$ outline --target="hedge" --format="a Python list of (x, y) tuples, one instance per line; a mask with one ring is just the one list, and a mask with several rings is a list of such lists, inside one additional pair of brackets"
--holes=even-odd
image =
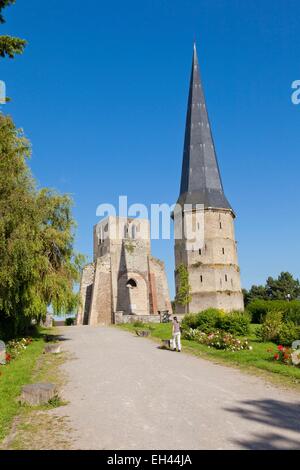
[(207, 309), (207, 310), (194, 314), (187, 314), (182, 321), (181, 325), (184, 330), (189, 328), (196, 329), (205, 333), (210, 333), (218, 329), (223, 330), (235, 335), (244, 336), (249, 333), (250, 318), (247, 313), (235, 312), (226, 313), (217, 309)]
[(296, 324), (300, 326), (300, 301), (295, 300), (291, 301), (277, 300), (260, 300), (258, 299), (251, 302), (247, 307), (247, 311), (250, 315), (253, 323), (263, 323), (266, 317), (267, 313), (275, 312), (280, 312), (282, 316), (284, 322), (291, 321)]

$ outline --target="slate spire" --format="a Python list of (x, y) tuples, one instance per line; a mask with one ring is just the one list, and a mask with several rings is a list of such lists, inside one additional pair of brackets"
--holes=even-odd
[(182, 204), (186, 203), (191, 204), (204, 204), (205, 208), (215, 208), (232, 209), (224, 194), (222, 182), (210, 126), (199, 68), (196, 45), (194, 46), (187, 113), (182, 167), (180, 194), (178, 202)]

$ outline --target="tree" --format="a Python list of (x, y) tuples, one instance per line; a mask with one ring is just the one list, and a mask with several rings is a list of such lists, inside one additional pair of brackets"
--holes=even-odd
[(179, 275), (179, 285), (177, 293), (175, 299), (176, 305), (177, 303), (180, 305), (185, 307), (185, 311), (186, 313), (186, 308), (189, 303), (190, 303), (192, 299), (191, 292), (191, 287), (189, 283), (189, 274), (187, 269), (185, 265), (184, 264), (180, 264), (177, 268), (176, 273), (178, 277)]
[(56, 313), (70, 313), (78, 303), (78, 295), (73, 292), (73, 284), (79, 280), (79, 275), (83, 260), (82, 256), (75, 253), (73, 248), (75, 224), (71, 214), (71, 201), (69, 197), (47, 189), (38, 190), (26, 161), (30, 155), (30, 144), (21, 131), (16, 128), (11, 118), (0, 114), (0, 330), (12, 328), (11, 334), (17, 334), (34, 318), (38, 319), (45, 316), (48, 305), (52, 305)]
[(243, 291), (245, 306), (255, 299), (260, 299), (267, 300), (269, 299), (267, 290), (265, 286), (259, 285), (253, 285), (248, 292), (245, 288)]
[[(22, 54), (27, 43), (26, 40), (6, 35), (2, 35), (0, 38), (0, 57), (5, 58), (5, 57), (14, 58), (16, 54)], [(6, 23), (3, 14), (3, 9), (15, 3), (15, 0), (0, 0), (0, 24)]]
[(297, 299), (300, 295), (300, 284), (298, 279), (294, 279), (293, 275), (288, 272), (281, 272), (281, 273), (276, 280), (271, 277), (268, 278), (266, 284), (266, 289), (269, 299), (276, 300), (292, 300)]
[(267, 300), (294, 300), (300, 297), (300, 284), (298, 279), (294, 279), (293, 275), (288, 272), (282, 272), (277, 279), (270, 277), (267, 280), (265, 285), (258, 285), (260, 286), (253, 285), (249, 291), (243, 290), (245, 305), (249, 304), (251, 302), (256, 299)]

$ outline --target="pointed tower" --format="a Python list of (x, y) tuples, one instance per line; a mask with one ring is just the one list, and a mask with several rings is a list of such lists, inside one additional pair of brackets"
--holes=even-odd
[[(209, 121), (199, 68), (196, 46), (194, 46), (187, 113), (182, 168), (180, 192), (178, 203), (182, 206), (184, 224), (189, 223), (201, 230), (204, 237), (204, 241), (200, 248), (186, 243), (185, 239), (175, 240), (175, 260), (176, 268), (175, 275), (176, 293), (180, 287), (180, 280), (177, 271), (178, 266), (184, 264), (188, 270), (192, 301), (186, 306), (176, 304), (176, 313), (198, 312), (211, 307), (228, 311), (244, 309), (237, 255), (237, 250), (234, 232), (234, 222), (235, 214), (224, 193), (222, 182)], [(197, 205), (203, 205), (204, 210), (201, 227), (197, 221)]]

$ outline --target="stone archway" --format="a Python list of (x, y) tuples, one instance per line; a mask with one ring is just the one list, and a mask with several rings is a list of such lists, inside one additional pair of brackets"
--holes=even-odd
[(138, 273), (128, 272), (121, 275), (118, 280), (118, 310), (124, 312), (124, 314), (129, 314), (146, 315), (149, 313), (148, 296), (148, 291), (147, 284), (144, 278)]

